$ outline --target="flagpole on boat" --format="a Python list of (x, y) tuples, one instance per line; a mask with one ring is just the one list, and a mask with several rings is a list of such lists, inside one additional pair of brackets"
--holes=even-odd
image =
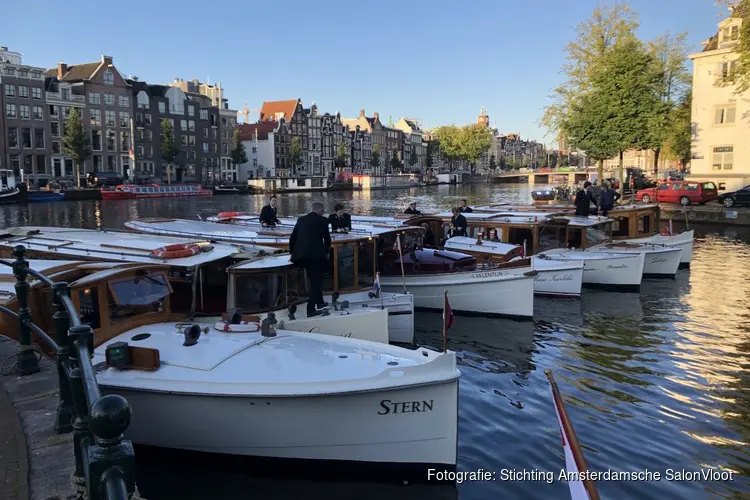
[(448, 292), (447, 289), (444, 293), (443, 322), (442, 320), (443, 334), (443, 342), (444, 346), (443, 351), (445, 354), (447, 351), (447, 330), (446, 326), (447, 318), (447, 309), (446, 305), (448, 304), (447, 297)]
[(405, 278), (404, 266), (403, 261), (403, 256), (402, 247), (400, 241), (400, 234), (402, 233), (397, 233), (397, 241), (398, 249), (400, 260), (402, 280), (403, 284), (404, 294), (408, 293), (407, 292)]
[[(563, 400), (551, 371), (546, 368), (545, 373), (550, 385), (560, 426), (561, 436), (563, 440), (563, 447), (570, 449), (565, 452), (566, 460), (566, 468), (568, 472), (587, 473), (588, 469), (581, 447), (568, 415), (564, 406)], [(595, 484), (589, 479), (584, 479), (579, 481), (569, 481), (569, 485), (571, 492), (571, 496), (573, 500), (600, 500)], [(585, 491), (580, 491), (581, 485)]]

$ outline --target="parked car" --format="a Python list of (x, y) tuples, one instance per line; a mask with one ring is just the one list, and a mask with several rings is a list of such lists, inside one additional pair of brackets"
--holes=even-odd
[(731, 192), (725, 192), (718, 196), (717, 201), (725, 206), (725, 207), (730, 208), (736, 205), (750, 205), (750, 185), (747, 185), (738, 190)]
[(639, 190), (636, 194), (636, 200), (646, 203), (654, 202), (677, 203), (684, 205), (689, 205), (692, 203), (698, 203), (702, 205), (710, 201), (716, 200), (718, 196), (718, 190), (715, 184), (710, 182), (671, 181), (660, 185), (658, 187)]

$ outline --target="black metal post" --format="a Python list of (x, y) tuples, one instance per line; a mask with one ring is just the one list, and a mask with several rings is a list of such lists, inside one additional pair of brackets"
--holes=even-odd
[(19, 305), (18, 315), (19, 323), (19, 358), (16, 367), (16, 371), (22, 376), (29, 375), (40, 372), (40, 368), (38, 362), (33, 346), (31, 335), (31, 331), (26, 322), (31, 320), (31, 312), (28, 306), (30, 286), (27, 281), (28, 273), (28, 263), (24, 258), (25, 249), (22, 245), (18, 245), (14, 248), (13, 253), (16, 258), (13, 264), (13, 272), (17, 280), (15, 287), (16, 295)]
[(89, 414), (79, 356), (78, 351), (74, 345), (75, 338), (85, 338), (91, 330), (90, 325), (81, 325), (70, 328), (67, 339), (67, 344), (69, 357), (64, 366), (67, 373), (67, 377), (75, 410), (75, 418), (73, 422), (73, 434), (75, 462), (74, 482), (79, 491), (85, 491), (86, 483), (85, 457), (86, 453), (85, 449), (91, 442), (91, 434), (88, 419)]
[(55, 431), (62, 434), (73, 431), (74, 407), (70, 384), (68, 383), (66, 366), (69, 360), (70, 352), (68, 337), (68, 331), (70, 327), (70, 317), (61, 297), (69, 295), (68, 283), (60, 282), (53, 285), (53, 301), (56, 311), (53, 316), (53, 322), (56, 334), (58, 346), (56, 353), (56, 361), (59, 379), (59, 399), (55, 424)]

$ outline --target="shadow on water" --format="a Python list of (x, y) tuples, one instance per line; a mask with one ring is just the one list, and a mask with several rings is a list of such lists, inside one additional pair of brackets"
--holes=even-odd
[[(649, 471), (719, 469), (739, 472), (732, 482), (711, 481), (597, 482), (601, 498), (618, 499), (710, 498), (750, 498), (750, 360), (750, 265), (750, 229), (691, 225), (697, 231), (692, 270), (679, 272), (675, 280), (644, 280), (640, 293), (626, 294), (585, 290), (581, 300), (535, 299), (535, 321), (522, 322), (457, 316), (449, 335), (449, 348), (456, 351), (462, 373), (459, 398), (459, 471), (483, 469), (496, 473), (495, 481), (462, 483), (456, 488), (273, 480), (252, 477), (252, 471), (226, 470), (213, 463), (161, 461), (146, 453), (138, 455), (138, 481), (144, 497), (153, 500), (180, 498), (295, 498), (320, 495), (330, 498), (457, 498), (473, 500), (492, 498), (570, 498), (565, 481), (501, 481), (502, 470), (558, 472), (565, 466), (558, 426), (544, 369), (552, 369), (592, 471)], [(258, 212), (266, 199), (260, 196), (219, 196), (206, 200), (175, 199), (37, 204), (5, 207), (0, 210), (0, 226), (23, 224), (119, 228), (130, 218), (146, 216), (192, 217), (230, 210)], [(342, 201), (353, 214), (389, 215), (400, 211), (414, 198), (423, 211), (442, 210), (467, 197), (469, 204), (493, 202), (528, 202), (528, 186), (472, 185), (364, 193), (304, 193), (280, 196), (280, 214), (291, 215), (307, 211), (312, 200), (321, 199), (329, 210), (335, 202)], [(416, 317), (416, 342), (442, 349), (441, 313), (419, 313)], [(685, 229), (676, 219), (675, 231)]]

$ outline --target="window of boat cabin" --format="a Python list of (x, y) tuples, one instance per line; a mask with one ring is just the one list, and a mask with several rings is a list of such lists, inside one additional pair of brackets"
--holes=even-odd
[(519, 245), (523, 245), (524, 241), (526, 241), (527, 249), (531, 250), (533, 243), (533, 231), (531, 228), (519, 227), (508, 227), (508, 243)]
[(93, 329), (97, 329), (101, 327), (98, 291), (98, 287), (91, 287), (79, 291), (79, 310), (81, 317), (81, 322), (90, 325)]
[(614, 221), (612, 224), (612, 235), (614, 238), (621, 237), (625, 237), (629, 236), (629, 217), (620, 216), (614, 217)]
[(637, 220), (637, 230), (639, 235), (644, 234), (650, 234), (653, 232), (652, 225), (653, 223), (651, 214), (646, 214), (644, 215), (640, 215)]
[(557, 223), (555, 224), (546, 224), (541, 228), (539, 238), (539, 246), (538, 251), (542, 251), (560, 248), (565, 248), (568, 246), (565, 239), (567, 226), (566, 224)]
[(593, 226), (587, 227), (586, 236), (586, 248), (589, 248), (595, 245), (603, 243), (610, 238), (611, 227), (611, 223), (606, 223)]
[(375, 266), (375, 245), (376, 239), (370, 240), (361, 240), (357, 242), (358, 250), (358, 287), (371, 287), (374, 281), (373, 270)]
[(299, 268), (279, 268), (278, 272), (256, 273), (238, 273), (235, 277), (235, 306), (241, 308), (244, 313), (256, 313), (286, 308), (290, 305), (300, 302), (308, 296), (304, 271)]
[(350, 243), (340, 243), (335, 245), (333, 250), (329, 255), (329, 260), (327, 268), (324, 274), (323, 286), (324, 290), (329, 291), (355, 288), (356, 283), (355, 280), (355, 253), (357, 249), (355, 241)]
[(151, 312), (161, 312), (165, 310), (165, 300), (172, 292), (171, 286), (165, 274), (161, 273), (144, 273), (137, 276), (115, 281), (108, 282), (109, 294), (109, 324), (116, 324), (138, 315)]

